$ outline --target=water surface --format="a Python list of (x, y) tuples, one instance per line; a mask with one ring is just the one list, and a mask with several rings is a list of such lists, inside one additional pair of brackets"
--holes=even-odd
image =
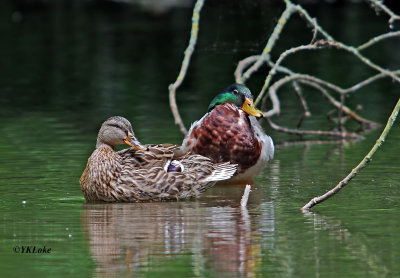
[[(187, 41), (191, 9), (185, 5), (157, 11), (137, 6), (56, 5), (23, 8), (4, 2), (1, 9), (0, 80), (0, 253), (0, 269), (3, 277), (43, 276), (54, 277), (122, 276), (141, 277), (341, 277), (400, 277), (399, 166), (397, 160), (399, 152), (400, 128), (397, 122), (370, 165), (337, 196), (315, 208), (315, 214), (303, 215), (298, 209), (309, 200), (337, 184), (362, 158), (374, 143), (381, 129), (365, 135), (365, 140), (356, 142), (331, 141), (306, 142), (322, 138), (300, 138), (274, 132), (264, 123), (265, 130), (274, 137), (277, 147), (275, 158), (256, 180), (246, 209), (239, 206), (244, 187), (238, 186), (216, 186), (194, 201), (133, 204), (86, 204), (80, 190), (78, 180), (93, 149), (100, 123), (112, 115), (121, 115), (130, 119), (140, 140), (146, 143), (181, 142), (182, 136), (174, 125), (168, 105), (167, 86), (176, 78)], [(204, 7), (199, 42), (188, 76), (178, 94), (178, 103), (187, 126), (203, 115), (211, 98), (233, 81), (233, 71), (239, 59), (259, 53), (282, 7), (264, 3), (239, 2), (223, 6), (210, 2)], [(364, 5), (324, 6), (309, 6), (311, 14), (320, 17), (320, 22), (340, 40), (357, 45), (388, 27), (384, 17), (371, 18), (371, 11)], [(372, 73), (343, 54), (343, 60), (336, 59), (333, 52), (327, 51), (288, 60), (296, 70), (314, 74), (348, 87)], [(398, 84), (383, 80), (360, 91), (346, 100), (350, 107), (363, 104), (362, 116), (384, 124), (398, 96)], [(329, 108), (324, 100), (313, 91), (304, 91), (314, 117), (305, 122), (305, 128), (333, 128), (324, 115)], [(294, 126), (302, 112), (296, 96), (288, 89), (282, 92), (282, 114), (273, 120), (287, 126)], [(308, 28), (298, 19), (290, 24), (278, 49), (310, 40)], [(371, 54), (375, 62), (398, 68), (397, 45), (395, 41), (377, 47)], [(14, 251), (14, 247), (31, 246), (51, 248), (50, 254), (22, 254)], [(262, 72), (248, 83), (256, 91), (265, 77)]]

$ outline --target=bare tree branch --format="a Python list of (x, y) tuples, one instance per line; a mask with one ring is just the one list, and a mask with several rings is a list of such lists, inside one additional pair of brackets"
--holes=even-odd
[[(358, 122), (364, 130), (375, 128), (380, 125), (362, 117), (345, 105), (345, 95), (359, 91), (362, 88), (384, 77), (388, 77), (400, 84), (400, 69), (390, 70), (371, 61), (367, 56), (363, 55), (361, 51), (389, 38), (400, 37), (400, 31), (390, 32), (376, 36), (357, 47), (338, 41), (331, 36), (301, 5), (293, 4), (291, 0), (282, 0), (286, 6), (280, 17), (261, 54), (247, 57), (240, 61), (234, 73), (236, 83), (244, 83), (265, 64), (270, 67), (263, 86), (254, 103), (262, 102), (264, 108), (268, 97), (272, 104), (272, 108), (264, 113), (269, 124), (273, 129), (295, 135), (318, 135), (335, 136), (341, 138), (361, 139), (360, 133), (346, 131), (342, 125), (343, 120), (352, 119)], [(286, 58), (301, 51), (322, 49), (333, 47), (350, 53), (369, 68), (375, 70), (376, 74), (369, 77), (348, 88), (344, 88), (332, 83), (311, 75), (294, 72), (287, 66), (281, 66)], [(291, 83), (299, 98), (304, 111), (304, 115), (311, 115), (307, 102), (302, 93), (303, 86), (309, 86), (320, 92), (335, 109), (333, 113), (338, 113), (337, 130), (331, 131), (293, 129), (279, 126), (269, 118), (280, 114), (280, 100), (278, 96), (278, 90), (287, 83)], [(312, 36), (310, 44), (297, 46), (282, 52), (276, 61), (272, 60), (270, 55), (290, 17), (297, 12), (307, 25), (312, 25)], [(179, 125), (183, 134), (187, 133), (177, 108), (176, 101), (176, 90), (181, 84), (186, 74), (197, 39), (200, 13), (204, 0), (197, 0), (193, 12), (191, 37), (183, 60), (181, 69), (176, 81), (169, 86), (169, 94), (171, 109), (174, 115), (175, 123)], [(312, 199), (302, 207), (302, 212), (308, 212), (311, 207), (329, 198), (338, 192), (345, 186), (370, 162), (373, 155), (383, 143), (393, 124), (400, 109), (400, 99), (399, 99), (381, 135), (370, 151), (358, 165), (336, 186), (324, 194)], [(374, 7), (388, 15), (391, 30), (395, 21), (400, 20), (400, 16), (391, 11), (381, 0), (366, 0)], [(284, 77), (276, 81), (272, 80), (277, 73), (282, 73)], [(331, 91), (339, 94), (339, 101), (331, 95)], [(243, 208), (247, 202), (246, 191), (242, 203)]]
[(390, 28), (391, 28), (392, 30), (394, 21), (399, 20), (400, 20), (400, 16), (391, 11), (383, 2), (382, 0), (366, 0), (371, 3), (371, 5), (375, 7), (379, 10), (381, 10), (390, 16), (389, 23)]
[(179, 125), (180, 129), (183, 134), (187, 134), (187, 130), (185, 127), (181, 117), (180, 116), (176, 102), (176, 91), (183, 81), (186, 75), (187, 70), (190, 62), (191, 57), (194, 51), (197, 40), (199, 29), (200, 12), (204, 3), (204, 0), (197, 0), (193, 10), (191, 34), (188, 47), (187, 47), (179, 74), (175, 82), (169, 86), (169, 96), (170, 106), (175, 120), (175, 124)]
[(277, 95), (277, 90), (282, 86), (287, 83), (297, 80), (299, 82), (313, 87), (320, 91), (324, 96), (334, 107), (338, 109), (342, 108), (344, 112), (354, 118), (357, 122), (361, 123), (366, 124), (372, 127), (376, 127), (380, 125), (372, 121), (363, 118), (346, 106), (342, 104), (333, 98), (322, 86), (332, 87), (333, 85), (320, 79), (314, 77), (314, 76), (299, 74), (292, 74), (294, 75), (287, 76), (279, 80), (272, 85), (269, 90), (269, 97), (272, 103), (272, 109), (263, 113), (266, 117), (270, 117), (276, 115), (280, 113), (280, 101)]
[(399, 37), (400, 35), (400, 31), (395, 31), (397, 32), (389, 32), (375, 37), (371, 39), (367, 42), (357, 47), (358, 50), (363, 50), (375, 44), (376, 43), (389, 38), (395, 37)]
[(303, 95), (302, 89), (298, 82), (294, 81), (292, 83), (293, 87), (295, 90), (299, 98), (304, 111), (304, 115), (305, 117), (309, 117), (311, 116), (311, 112), (310, 111), (307, 103)]
[(262, 59), (261, 56), (262, 55), (253, 55), (255, 56), (250, 56), (240, 61), (239, 62), (237, 67), (234, 73), (236, 83), (243, 83), (245, 82), (242, 76), (243, 71), (252, 64), (253, 64), (258, 61), (256, 60)]
[(271, 69), (268, 74), (266, 78), (263, 86), (255, 101), (256, 106), (261, 100), (264, 96), (266, 89), (268, 88), (273, 76), (276, 74), (278, 68), (283, 61), (286, 57), (300, 51), (318, 49), (320, 48), (320, 46), (316, 44), (311, 44), (313, 45), (303, 45), (296, 47), (290, 49), (283, 52), (279, 57), (277, 61)]
[(269, 38), (267, 43), (261, 54), (255, 62), (242, 76), (236, 74), (236, 83), (245, 83), (248, 78), (262, 66), (265, 61), (269, 60), (269, 55), (280, 35), (283, 29), (290, 17), (293, 13), (293, 7), (292, 9), (293, 4), (289, 1), (285, 0), (286, 6), (284, 11), (278, 20), (278, 22), (273, 31), (273, 32)]
[[(257, 105), (262, 99), (263, 107), (265, 107), (267, 97), (272, 102), (272, 108), (264, 114), (268, 117), (280, 114), (280, 100), (277, 93), (278, 89), (290, 81), (297, 94), (304, 111), (302, 121), (311, 114), (306, 100), (302, 93), (301, 85), (311, 86), (322, 93), (329, 102), (337, 111), (339, 119), (335, 120), (338, 130), (342, 128), (342, 120), (353, 119), (361, 125), (361, 130), (369, 130), (380, 125), (362, 117), (345, 105), (345, 95), (353, 93), (383, 77), (389, 77), (393, 80), (400, 83), (400, 70), (389, 70), (373, 62), (360, 52), (374, 45), (379, 42), (392, 37), (400, 37), (400, 31), (395, 31), (379, 35), (357, 47), (345, 44), (335, 39), (319, 25), (317, 19), (312, 17), (301, 5), (295, 4), (290, 0), (282, 0), (286, 6), (279, 18), (261, 54), (247, 57), (239, 62), (234, 73), (236, 83), (244, 83), (264, 64), (270, 67), (263, 86), (255, 101)], [(283, 62), (289, 55), (293, 55), (301, 51), (305, 51), (330, 48), (334, 47), (350, 53), (368, 67), (379, 72), (348, 88), (344, 88), (315, 76), (293, 72), (290, 68), (282, 66)], [(282, 52), (274, 63), (271, 59), (271, 52), (279, 39), (286, 24), (292, 15), (298, 13), (306, 24), (312, 26), (312, 36), (310, 44), (297, 46)], [(179, 114), (176, 102), (176, 89), (182, 82), (187, 70), (197, 37), (199, 17), (199, 13), (204, 1), (198, 0), (193, 11), (192, 26), (192, 32), (188, 48), (186, 50), (180, 73), (175, 83), (170, 85), (170, 105), (176, 122), (180, 128), (185, 135), (187, 131)], [(381, 0), (366, 0), (376, 8), (386, 13), (392, 21), (400, 19), (400, 17), (387, 8)], [(277, 73), (287, 75), (272, 84), (273, 80)], [(328, 132), (311, 131), (311, 133), (332, 135)], [(328, 92), (332, 91), (339, 94), (338, 100)], [(280, 131), (292, 133), (286, 129), (281, 128)], [(340, 132), (332, 132), (341, 136)], [(296, 134), (303, 131), (296, 130)]]
[(283, 127), (280, 126), (274, 123), (271, 119), (267, 118), (266, 120), (267, 120), (269, 124), (272, 129), (290, 134), (297, 135), (321, 135), (338, 137), (344, 139), (353, 139), (357, 140), (362, 139), (362, 136), (361, 136), (354, 132), (340, 131), (332, 131), (310, 130), (304, 130), (294, 129)]
[(352, 169), (350, 173), (333, 188), (322, 195), (313, 198), (306, 204), (301, 208), (302, 212), (308, 212), (310, 208), (326, 200), (331, 197), (337, 193), (351, 181), (356, 175), (360, 173), (363, 168), (367, 166), (370, 161), (371, 161), (373, 156), (380, 146), (382, 145), (395, 121), (400, 109), (400, 99), (399, 99), (389, 118), (385, 127), (383, 131), (378, 139), (372, 148), (369, 152), (354, 169)]

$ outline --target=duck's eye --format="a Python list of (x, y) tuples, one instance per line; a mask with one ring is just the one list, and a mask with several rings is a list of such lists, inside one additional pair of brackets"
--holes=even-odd
[(235, 89), (234, 91), (233, 89), (233, 94), (236, 95), (238, 95), (239, 92)]

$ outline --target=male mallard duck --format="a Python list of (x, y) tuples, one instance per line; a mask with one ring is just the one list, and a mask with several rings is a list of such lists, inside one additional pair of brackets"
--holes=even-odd
[(264, 168), (268, 161), (272, 159), (274, 154), (274, 145), (271, 137), (265, 134), (255, 117), (263, 117), (263, 113), (254, 107), (252, 94), (248, 88), (241, 84), (232, 84), (221, 93), (214, 98), (208, 108), (208, 112), (199, 120), (193, 123), (182, 144), (182, 150), (193, 152), (211, 158), (215, 163), (222, 162), (230, 162), (238, 165), (237, 175), (229, 182), (252, 182), (253, 178)]
[[(103, 123), (98, 134), (96, 148), (88, 160), (87, 165), (80, 179), (81, 190), (87, 201), (130, 202), (174, 200), (192, 197), (196, 197), (219, 181), (228, 179), (235, 173), (237, 166), (229, 163), (220, 163), (216, 164), (206, 157), (180, 150), (180, 146), (168, 144), (164, 145), (141, 145), (134, 135), (130, 122), (122, 117), (116, 116), (110, 118)], [(126, 149), (116, 152), (113, 147), (125, 143), (133, 148)]]

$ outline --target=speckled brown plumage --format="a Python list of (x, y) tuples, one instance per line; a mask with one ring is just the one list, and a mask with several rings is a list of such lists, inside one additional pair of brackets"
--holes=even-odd
[[(133, 202), (175, 200), (197, 196), (212, 186), (218, 181), (230, 178), (236, 170), (236, 166), (228, 163), (216, 164), (206, 157), (180, 150), (180, 146), (167, 144), (163, 145), (148, 145), (138, 150), (130, 148), (115, 153), (113, 146), (107, 144), (107, 137), (114, 136), (111, 129), (117, 130), (116, 124), (110, 119), (103, 124), (106, 136), (101, 136), (101, 130), (98, 138), (105, 137), (102, 142), (98, 143), (97, 147), (89, 158), (85, 169), (80, 179), (81, 189), (86, 200), (91, 201), (122, 202)], [(166, 168), (171, 161), (178, 161), (184, 170), (169, 172)], [(128, 139), (121, 138), (119, 144)]]

